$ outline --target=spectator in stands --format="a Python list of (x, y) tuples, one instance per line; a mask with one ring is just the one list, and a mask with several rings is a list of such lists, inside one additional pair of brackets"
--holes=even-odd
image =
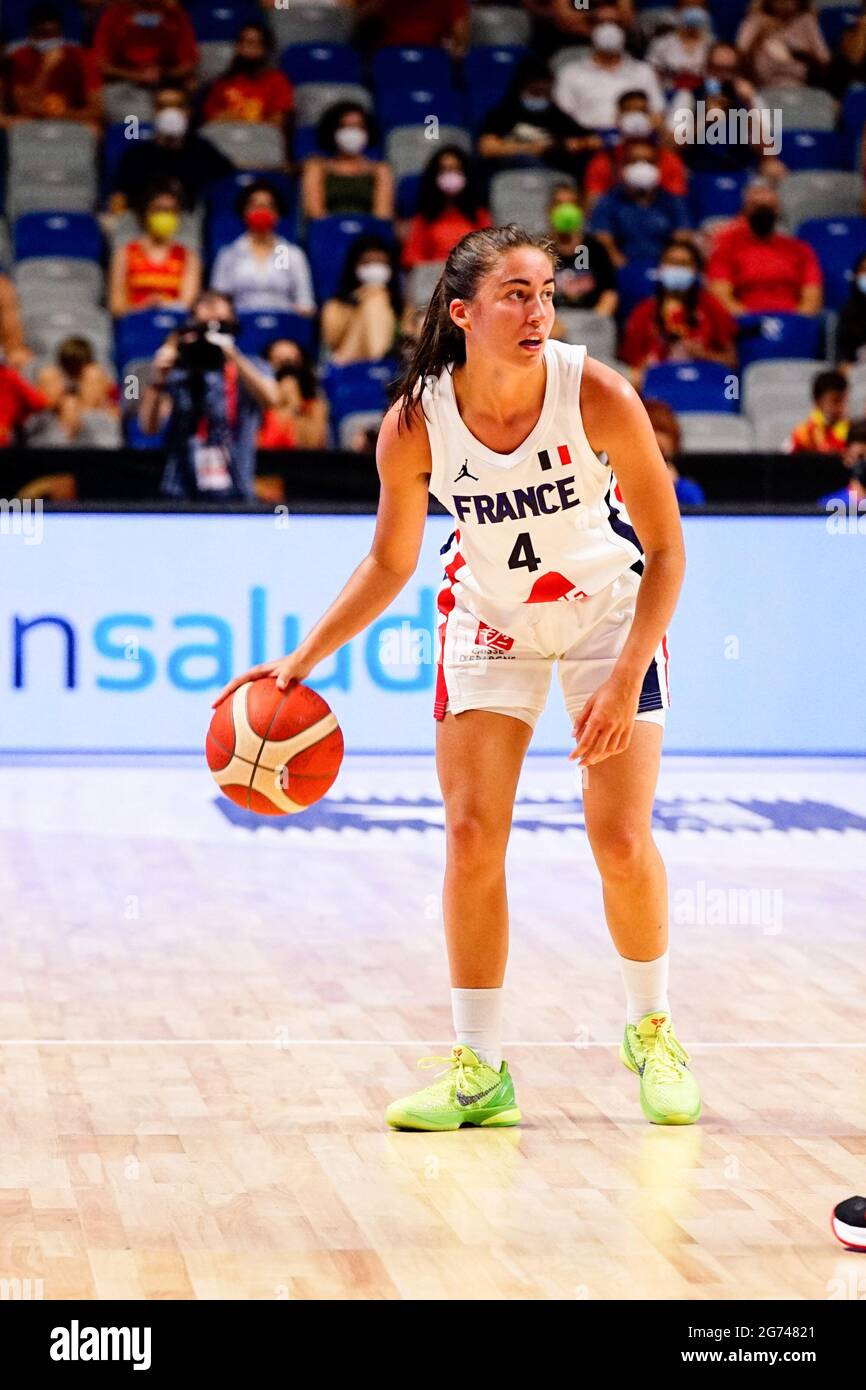
[(360, 26), (360, 43), (365, 49), (396, 45), (413, 47), (426, 46), (443, 46), (455, 56), (462, 56), (469, 43), (469, 0), (439, 0), (434, 4), (407, 4), (405, 0), (354, 0), (352, 8)]
[(10, 365), (0, 358), (0, 448), (10, 447), (18, 441), (22, 427), (28, 418), (36, 412), (50, 408), (50, 402), (45, 393), (33, 386)]
[(386, 161), (371, 159), (366, 152), (376, 139), (376, 131), (371, 115), (360, 105), (351, 101), (341, 101), (331, 106), (322, 115), (317, 126), (317, 145), (322, 154), (311, 155), (304, 161), (301, 192), (303, 213), (309, 219), (332, 215), (371, 215), (389, 220), (394, 218), (394, 184), (390, 167)]
[(359, 426), (351, 437), (348, 446), (350, 451), (364, 455), (375, 456), (380, 426), (366, 426)]
[(822, 85), (827, 73), (830, 53), (815, 15), (810, 9), (810, 0), (756, 0), (755, 6), (743, 21), (737, 34), (737, 46), (741, 62), (747, 73), (760, 87), (783, 86)]
[(582, 127), (558, 108), (552, 98), (553, 78), (547, 63), (530, 52), (519, 64), (502, 101), (486, 115), (479, 137), (478, 150), (483, 159), (500, 161), (499, 167), (519, 167), (523, 164), (543, 163), (581, 177), (586, 157), (593, 151), (603, 148), (600, 135)]
[(191, 21), (184, 9), (170, 0), (117, 0), (104, 10), (97, 24), (93, 39), (93, 52), (105, 82), (122, 81), (153, 89), (169, 79), (183, 85), (194, 76), (198, 55), (195, 33)]
[(866, 447), (866, 421), (858, 421), (851, 424), (842, 456), (843, 463), (850, 475), (845, 486), (837, 491), (821, 498), (819, 505), (825, 506), (836, 501), (841, 501), (858, 513), (862, 513), (866, 508)]
[(812, 248), (805, 242), (777, 231), (781, 203), (775, 188), (757, 181), (747, 189), (741, 215), (722, 232), (711, 255), (707, 275), (710, 290), (735, 317), (753, 313), (791, 312), (812, 315), (821, 312), (823, 277), (818, 260)]
[(236, 173), (233, 163), (211, 143), (190, 130), (190, 105), (184, 89), (174, 83), (163, 83), (154, 94), (153, 139), (130, 139), (118, 166), (109, 202), (110, 212), (119, 213), (135, 203), (142, 189), (166, 180), (175, 181), (180, 188), (184, 207), (189, 210), (198, 202), (205, 187), (216, 180)]
[(635, 19), (633, 0), (618, 0), (614, 3), (586, 6), (575, 5), (573, 0), (523, 0), (523, 8), (533, 17), (533, 29), (530, 47), (534, 52), (549, 56), (566, 45), (573, 46), (589, 42), (594, 28), (600, 23), (614, 22), (628, 32)]
[[(584, 309), (609, 317), (616, 312), (618, 301), (615, 272), (609, 255), (603, 243), (584, 230), (584, 215), (580, 206), (577, 185), (563, 182), (553, 189), (548, 211), (551, 229), (559, 256), (559, 264), (555, 271), (554, 307)], [(552, 337), (564, 337), (563, 325), (555, 320)]]
[(654, 67), (664, 87), (693, 88), (698, 86), (704, 74), (711, 43), (711, 17), (702, 5), (691, 0), (677, 10), (673, 29), (654, 38), (647, 49), (646, 60)]
[(9, 45), (2, 66), (2, 87), (5, 92), (6, 126), (18, 120), (58, 119), (75, 121), (86, 124), (97, 134), (100, 130), (102, 114), (101, 83), (100, 74), (91, 54), (77, 43), (68, 42), (63, 35), (63, 15), (56, 4), (36, 4), (29, 12), (26, 39)]
[(37, 377), (37, 386), (49, 401), (49, 408), (31, 417), (25, 425), (28, 446), (42, 448), (118, 448), (123, 443), (117, 392), (104, 368), (96, 360), (91, 343), (83, 337), (72, 336), (62, 341), (57, 350), (57, 363), (44, 366)]
[(587, 60), (571, 60), (558, 69), (553, 95), (558, 106), (582, 126), (597, 131), (613, 129), (617, 122), (617, 100), (624, 91), (638, 89), (646, 93), (653, 115), (661, 115), (664, 109), (664, 99), (656, 73), (649, 64), (632, 58), (624, 53), (626, 34), (621, 26), (612, 22), (596, 24), (592, 31), (593, 55)]
[(36, 386), (50, 398), (66, 395), (74, 397), (82, 411), (97, 412), (113, 420), (119, 417), (117, 390), (105, 369), (96, 359), (92, 345), (88, 339), (73, 334), (61, 342), (56, 350), (56, 363), (43, 366), (36, 379)]
[(445, 260), (453, 246), (468, 232), (492, 225), (489, 211), (483, 206), (469, 159), (459, 147), (448, 145), (430, 158), (423, 172), (419, 191), (418, 210), (412, 221), (403, 249), (402, 264), (407, 270), (420, 263)]
[(273, 38), (265, 25), (257, 20), (242, 24), (236, 39), (234, 55), (227, 71), (213, 82), (204, 100), (203, 117), (205, 121), (228, 121), (270, 124), (283, 131), (294, 104), (292, 83), (272, 64)]
[(703, 97), (704, 120), (703, 127), (707, 132), (713, 130), (713, 143), (706, 139), (688, 139), (679, 145), (690, 172), (702, 172), (714, 174), (739, 173), (756, 167), (758, 160), (762, 158), (762, 174), (766, 175), (771, 162), (776, 165), (778, 160), (763, 157), (762, 133), (756, 123), (748, 125), (749, 136), (758, 135), (754, 142), (742, 138), (739, 121), (733, 127), (729, 117), (732, 107), (731, 95), (725, 91)]
[[(622, 93), (617, 102), (617, 125), (619, 137), (615, 144), (594, 155), (587, 166), (584, 187), (587, 210), (591, 211), (598, 199), (615, 187), (620, 176), (627, 144), (630, 139), (639, 138), (655, 141), (655, 122), (650, 112), (648, 99), (643, 91), (635, 90)], [(688, 171), (679, 154), (664, 146), (658, 145), (659, 188), (677, 197), (684, 197), (687, 191)]]
[(321, 336), (333, 363), (339, 365), (355, 362), (379, 360), (391, 354), (403, 310), (396, 253), (394, 247), (377, 235), (360, 235), (350, 246), (335, 297), (326, 301), (322, 309)]
[(663, 253), (659, 267), (656, 294), (645, 299), (636, 306), (628, 319), (621, 352), (622, 360), (642, 375), (647, 368), (664, 362), (713, 361), (733, 368), (736, 364), (735, 348), (736, 323), (721, 303), (702, 287), (702, 258), (694, 245), (682, 239), (670, 242)]
[(153, 359), (150, 381), (143, 390), (138, 422), (143, 433), (150, 436), (164, 430), (167, 461), (160, 489), (165, 497), (250, 500), (254, 495), (256, 441), (263, 410), (277, 405), (279, 398), (274, 378), (236, 348), (237, 321), (231, 296), (211, 290), (205, 290), (194, 304), (189, 325), (178, 333), (171, 333)]
[(854, 362), (866, 360), (866, 252), (856, 262), (853, 273), (853, 283), (849, 297), (841, 312), (837, 332), (836, 347), (837, 357), (840, 362)]
[(594, 207), (589, 227), (605, 245), (615, 265), (619, 268), (632, 259), (652, 260), (659, 258), (672, 233), (691, 225), (685, 201), (660, 188), (661, 176), (658, 147), (644, 136), (625, 141), (619, 182), (610, 192), (602, 196)]
[(210, 281), (213, 288), (231, 295), (239, 311), (282, 311), (312, 316), (316, 309), (309, 265), (304, 251), (278, 234), (276, 229), (280, 216), (285, 215), (285, 206), (279, 190), (266, 180), (256, 180), (241, 191), (237, 204), (237, 211), (246, 224), (247, 231), (218, 252)]
[(138, 214), (142, 230), (140, 237), (119, 246), (114, 252), (109, 267), (108, 288), (109, 308), (116, 318), (134, 311), (162, 307), (189, 308), (200, 291), (202, 271), (199, 254), (176, 239), (180, 223), (181, 189), (172, 183), (147, 191)]
[(669, 405), (661, 400), (651, 399), (644, 399), (643, 403), (653, 428), (658, 446), (667, 464), (679, 505), (704, 505), (706, 500), (703, 489), (694, 479), (681, 476), (675, 462), (681, 450), (681, 431), (675, 414)]
[(861, 0), (861, 12), (842, 34), (832, 57), (828, 86), (837, 97), (842, 98), (851, 85), (866, 83), (866, 0)]
[(276, 339), (266, 348), (265, 359), (273, 372), (277, 384), (278, 403), (266, 411), (257, 446), (263, 449), (298, 448), (315, 450), (328, 448), (330, 433), (329, 410), (327, 400), (321, 392), (309, 356), (299, 344), (289, 339)]
[(4, 360), (7, 365), (18, 370), (22, 369), (33, 357), (31, 350), (26, 346), (18, 296), (14, 283), (9, 276), (0, 272), (0, 360)]
[(840, 371), (832, 370), (819, 373), (814, 379), (812, 390), (814, 408), (808, 419), (795, 427), (788, 442), (786, 453), (842, 453), (847, 440), (850, 426), (849, 415), (849, 395), (847, 379)]

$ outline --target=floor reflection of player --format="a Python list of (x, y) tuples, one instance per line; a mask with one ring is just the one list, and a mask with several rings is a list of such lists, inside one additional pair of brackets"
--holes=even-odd
[(545, 704), (554, 659), (577, 743), (571, 755), (584, 768), (586, 828), (602, 881), (607, 922), (621, 962), (628, 1005), (620, 1059), (639, 1076), (641, 1108), (655, 1123), (693, 1123), (701, 1112), (699, 1092), (671, 1023), (668, 995), (667, 885), (664, 867), (650, 832), (668, 697), (666, 632), (682, 583), (685, 560), (675, 494), (645, 411), (630, 385), (579, 347), (552, 342), (554, 245), (512, 226), (470, 233), (451, 251), (394, 404), (383, 421), (377, 452), (381, 489), (374, 544), (339, 596), (292, 654), (239, 675), (219, 697), (255, 676), (274, 674), (281, 686), (300, 678), (378, 617), (403, 588), (416, 568), (431, 491), (458, 523), (444, 551), (445, 577), (440, 592), (436, 696), (437, 768), (445, 804), (447, 845), (444, 909), (457, 1043), (443, 1063), (443, 1075), (430, 1086), (389, 1106), (388, 1123), (416, 1130), (515, 1124), (521, 1117), (501, 1049), (502, 987), (509, 946), (504, 862), (518, 779), (536, 720)]

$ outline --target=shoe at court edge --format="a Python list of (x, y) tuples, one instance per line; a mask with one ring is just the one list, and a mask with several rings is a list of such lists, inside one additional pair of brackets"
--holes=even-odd
[(636, 1026), (627, 1022), (620, 1050), (621, 1062), (640, 1077), (640, 1101), (643, 1112), (650, 1121), (657, 1124), (693, 1124), (701, 1114), (701, 1099), (697, 1082), (688, 1067), (689, 1055), (677, 1038), (669, 1014), (651, 1013), (642, 1018)]
[(442, 1065), (442, 1071), (430, 1086), (391, 1103), (386, 1112), (386, 1121), (394, 1128), (428, 1131), (458, 1130), (462, 1125), (485, 1127), (516, 1125), (522, 1118), (516, 1104), (513, 1083), (505, 1060), (498, 1073), (465, 1045), (457, 1044), (452, 1049), (450, 1056), (434, 1056), (421, 1059), (417, 1065), (423, 1069)]

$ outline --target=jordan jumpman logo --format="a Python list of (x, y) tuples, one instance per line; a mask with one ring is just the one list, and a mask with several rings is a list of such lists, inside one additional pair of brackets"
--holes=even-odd
[(480, 480), (469, 471), (468, 464), (468, 459), (466, 459), (461, 469), (454, 481), (455, 483), (464, 478), (470, 478), (476, 481)]

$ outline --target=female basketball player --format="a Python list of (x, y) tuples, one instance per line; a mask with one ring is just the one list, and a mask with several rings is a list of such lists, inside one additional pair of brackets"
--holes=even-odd
[(501, 1044), (502, 997), (509, 934), (504, 863), (518, 779), (535, 724), (544, 706), (555, 659), (583, 773), (585, 825), (601, 877), (607, 923), (621, 962), (628, 1009), (620, 1058), (639, 1078), (642, 1110), (653, 1123), (692, 1124), (701, 1112), (699, 1091), (673, 1028), (668, 1004), (667, 877), (650, 831), (668, 693), (666, 632), (683, 579), (684, 555), (678, 509), (667, 469), (638, 395), (616, 372), (587, 357), (585, 348), (552, 342), (555, 245), (513, 225), (468, 233), (452, 250), (429, 307), (419, 342), (381, 427), (377, 452), (381, 491), (373, 546), (329, 609), (291, 656), (254, 667), (227, 685), (219, 700), (245, 681), (270, 674), (284, 690), (376, 619), (395, 599), (416, 568), (431, 491), (455, 517), (440, 594), (435, 703), (437, 768), (445, 804), (447, 849), (444, 902), (456, 1043), (442, 1078), (387, 1109), (391, 1126), (425, 1130), (516, 1124), (521, 1118)]

